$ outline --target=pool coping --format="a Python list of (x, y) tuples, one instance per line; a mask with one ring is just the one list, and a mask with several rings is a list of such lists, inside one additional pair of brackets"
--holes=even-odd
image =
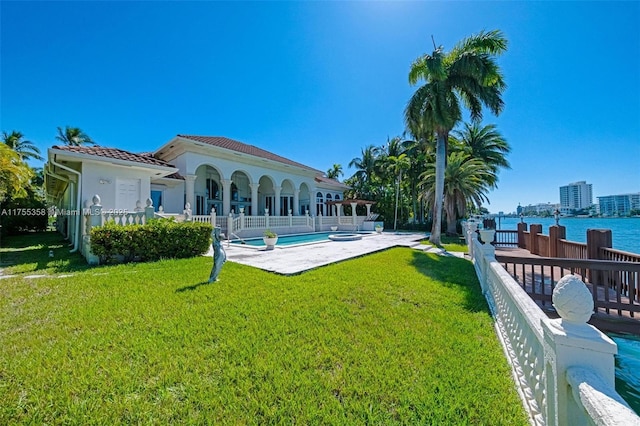
[[(421, 244), (420, 241), (426, 238), (425, 233), (402, 233), (384, 232), (380, 234), (373, 234), (369, 237), (353, 241), (332, 241), (309, 243), (289, 246), (275, 250), (267, 250), (263, 247), (256, 250), (246, 250), (246, 247), (238, 247), (234, 244), (228, 246), (223, 244), (227, 255), (227, 260), (284, 275), (295, 275), (312, 269), (399, 246), (417, 248), (424, 250), (431, 250), (431, 246)], [(224, 280), (224, 266), (220, 278)], [(212, 251), (207, 255), (212, 256)]]

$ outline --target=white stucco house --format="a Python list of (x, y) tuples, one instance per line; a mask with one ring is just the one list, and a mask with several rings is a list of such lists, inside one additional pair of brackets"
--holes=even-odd
[(99, 146), (54, 146), (48, 150), (48, 161), (45, 167), (45, 188), (49, 202), (58, 209), (58, 229), (74, 241), (82, 235), (82, 209), (90, 204), (94, 195), (99, 195), (103, 211), (133, 212), (145, 206), (147, 198), (152, 200), (154, 210), (163, 214), (181, 214), (188, 203), (194, 216), (210, 215), (213, 210), (220, 218), (242, 214), (247, 217), (269, 215), (276, 217), (307, 215), (311, 216), (332, 217), (340, 214), (339, 206), (326, 203), (343, 199), (343, 193), (349, 187), (336, 180), (327, 178), (323, 172), (254, 146), (224, 137), (177, 135), (152, 153), (135, 153), (119, 149)]

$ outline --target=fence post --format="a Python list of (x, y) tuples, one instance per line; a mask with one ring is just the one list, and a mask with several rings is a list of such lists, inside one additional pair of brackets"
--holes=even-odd
[(558, 282), (553, 292), (552, 299), (560, 318), (556, 319), (541, 319), (541, 325), (543, 330), (545, 359), (544, 380), (546, 392), (547, 410), (546, 414), (547, 424), (554, 425), (588, 424), (590, 420), (584, 410), (577, 403), (567, 380), (567, 370), (572, 367), (583, 368), (596, 374), (600, 379), (613, 388), (615, 375), (614, 356), (617, 352), (617, 346), (611, 339), (597, 329), (587, 323), (593, 312), (593, 302), (591, 294), (582, 281), (574, 275), (567, 275)]
[(559, 239), (565, 239), (566, 235), (566, 227), (558, 225), (554, 225), (549, 227), (549, 257), (555, 258), (560, 257), (559, 252)]
[(245, 228), (245, 220), (244, 207), (240, 207), (239, 212), (240, 210), (239, 216), (240, 220), (239, 229), (241, 230)]
[(185, 221), (191, 221), (191, 216), (192, 212), (190, 203), (188, 201), (185, 205), (185, 210), (184, 208), (183, 213), (185, 217)]
[(269, 214), (269, 210), (267, 209), (265, 209), (265, 227), (266, 229), (270, 228)]
[(145, 214), (145, 223), (149, 220), (154, 218), (155, 217), (155, 213), (152, 199), (147, 197), (146, 202), (146, 206), (144, 210)]
[(231, 240), (232, 236), (235, 231), (233, 228), (233, 213), (230, 212), (228, 216), (227, 217), (227, 234), (228, 232), (227, 239), (230, 240)]
[(216, 212), (215, 208), (212, 207), (211, 212), (210, 211), (211, 219), (210, 217), (212, 227), (215, 228), (216, 226)]
[(529, 250), (531, 254), (539, 255), (538, 233), (539, 235), (542, 231), (542, 225), (540, 224), (532, 224), (530, 228), (530, 245)]
[(92, 197), (92, 204), (89, 208), (89, 214), (86, 225), (86, 235), (83, 237), (84, 253), (88, 263), (92, 265), (95, 265), (99, 263), (99, 258), (91, 252), (90, 231), (93, 227), (102, 226), (102, 207), (100, 203), (101, 201), (100, 197), (97, 194)]
[(526, 224), (528, 223), (521, 222), (517, 224), (517, 228), (518, 234), (517, 233), (518, 243), (518, 247), (523, 249), (526, 248), (526, 244), (524, 234), (527, 230), (528, 225)]
[[(600, 248), (612, 248), (612, 234), (611, 230), (605, 229), (587, 229), (587, 259), (601, 259), (600, 252)], [(605, 271), (595, 271), (589, 270), (588, 273), (589, 281), (594, 285), (599, 285), (604, 284), (604, 277)]]

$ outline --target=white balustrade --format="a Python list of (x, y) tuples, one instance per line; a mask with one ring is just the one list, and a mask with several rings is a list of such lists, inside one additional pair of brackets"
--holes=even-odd
[(589, 292), (579, 278), (571, 275), (562, 278), (554, 288), (553, 303), (561, 319), (551, 320), (546, 315), (496, 260), (493, 246), (478, 242), (475, 231), (477, 225), (471, 221), (465, 225), (465, 234), (482, 290), (494, 316), (496, 330), (512, 368), (518, 391), (534, 425), (562, 425), (585, 424), (608, 425), (640, 425), (640, 418), (631, 410), (614, 389), (614, 355), (618, 349), (613, 341), (594, 327), (586, 323), (593, 311), (593, 302)]

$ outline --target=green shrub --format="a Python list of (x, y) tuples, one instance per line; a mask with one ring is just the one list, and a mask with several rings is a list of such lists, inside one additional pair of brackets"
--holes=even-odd
[(23, 198), (9, 199), (0, 204), (0, 232), (4, 235), (15, 235), (29, 232), (46, 230), (48, 223), (48, 211), (45, 203), (36, 196), (29, 192), (28, 196)]
[(132, 225), (122, 226), (111, 222), (91, 230), (91, 248), (93, 253), (100, 258), (100, 263), (106, 263), (121, 259), (126, 262), (138, 261), (152, 261), (164, 258), (185, 258), (200, 255), (206, 252), (209, 248), (212, 228), (211, 224), (191, 222), (178, 223), (172, 220), (162, 219), (152, 219), (143, 225)]

